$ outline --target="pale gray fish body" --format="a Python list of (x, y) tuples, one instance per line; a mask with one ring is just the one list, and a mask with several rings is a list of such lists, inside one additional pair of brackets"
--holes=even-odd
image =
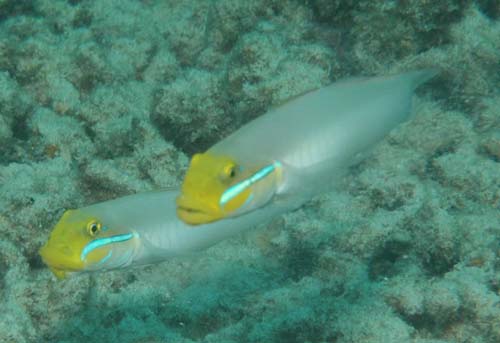
[(230, 156), (243, 165), (261, 164), (279, 160), (284, 166), (285, 183), (278, 193), (293, 193), (305, 191), (307, 198), (317, 192), (324, 184), (334, 182), (336, 177), (342, 175), (341, 171), (358, 161), (378, 142), (394, 128), (410, 117), (413, 92), (415, 88), (435, 75), (437, 70), (427, 69), (392, 76), (368, 78), (355, 78), (334, 83), (296, 98), (272, 110), (247, 124), (211, 148), (209, 152)]
[[(129, 259), (120, 265), (113, 265), (111, 260), (101, 265), (94, 266), (92, 270), (149, 264), (163, 261), (173, 257), (187, 255), (207, 248), (227, 238), (247, 230), (260, 224), (264, 224), (275, 217), (296, 207), (292, 202), (282, 202), (278, 204), (273, 204), (244, 215), (211, 223), (193, 226), (186, 224), (177, 217), (175, 199), (178, 194), (178, 191), (156, 191), (137, 194), (95, 204), (81, 209), (81, 210), (98, 218), (104, 225), (108, 226), (121, 233), (131, 232), (136, 234), (134, 248), (129, 244), (117, 244), (113, 257), (119, 261), (125, 256)], [(128, 250), (120, 251), (118, 246), (122, 246)]]

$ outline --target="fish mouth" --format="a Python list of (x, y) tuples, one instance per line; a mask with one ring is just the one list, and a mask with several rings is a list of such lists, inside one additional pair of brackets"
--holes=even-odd
[(191, 214), (201, 214), (205, 213), (206, 215), (206, 212), (205, 212), (200, 209), (193, 208), (191, 207), (181, 206), (177, 206), (177, 211), (180, 211)]
[(218, 220), (222, 218), (222, 216), (218, 214), (205, 211), (199, 208), (191, 207), (178, 204), (176, 209), (177, 217), (187, 224), (192, 225), (197, 225), (209, 223)]
[(176, 212), (178, 217), (184, 222), (191, 225), (197, 225), (206, 223), (214, 221), (220, 218), (220, 217), (214, 215), (203, 211), (199, 209), (182, 206), (178, 206)]
[(70, 271), (62, 269), (60, 269), (49, 266), (50, 271), (51, 271), (56, 278), (60, 280), (64, 279), (71, 275), (75, 271)]
[(83, 263), (73, 254), (64, 249), (64, 246), (60, 247), (57, 247), (49, 242), (39, 249), (39, 254), (42, 260), (57, 278), (60, 279), (65, 278), (67, 274), (83, 271), (84, 267)]
[[(176, 211), (178, 218), (187, 224), (193, 225), (197, 225), (212, 222), (221, 219), (222, 215), (213, 209), (209, 208), (208, 212), (206, 207), (198, 201), (194, 201), (191, 197), (188, 198), (184, 196), (179, 196), (176, 200)], [(195, 206), (191, 206), (194, 204)]]
[(82, 268), (80, 268), (76, 266), (67, 266), (63, 264), (48, 260), (42, 256), (42, 260), (53, 274), (57, 277), (56, 278), (61, 280), (74, 273), (82, 272)]

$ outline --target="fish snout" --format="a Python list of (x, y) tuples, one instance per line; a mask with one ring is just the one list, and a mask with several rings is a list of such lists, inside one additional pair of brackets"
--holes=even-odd
[(184, 195), (179, 195), (176, 200), (176, 211), (177, 215), (180, 219), (188, 224), (195, 225), (214, 221), (222, 218), (222, 215), (220, 209), (217, 204), (209, 201), (204, 201), (204, 198), (199, 199), (197, 198)]
[(80, 271), (84, 269), (84, 265), (80, 258), (79, 254), (73, 249), (69, 245), (61, 243), (52, 243), (49, 241), (44, 245), (40, 248), (39, 253), (44, 263), (55, 273), (54, 270), (63, 271)]

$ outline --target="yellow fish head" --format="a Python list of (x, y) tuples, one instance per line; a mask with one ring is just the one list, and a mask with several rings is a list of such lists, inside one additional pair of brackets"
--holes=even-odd
[(235, 160), (230, 157), (207, 152), (194, 155), (182, 184), (180, 194), (176, 200), (178, 217), (185, 222), (192, 225), (207, 223), (248, 212), (265, 203), (275, 191), (277, 178), (280, 174), (281, 169), (277, 161), (260, 168), (252, 168), (238, 164)]
[[(132, 232), (118, 232), (109, 227), (98, 218), (81, 210), (68, 210), (63, 215), (52, 231), (46, 244), (42, 246), (39, 252), (44, 262), (58, 279), (63, 279), (70, 273), (103, 269), (118, 268), (117, 261), (127, 262), (124, 253), (131, 255), (134, 250), (137, 234)], [(129, 245), (134, 242), (134, 246)]]

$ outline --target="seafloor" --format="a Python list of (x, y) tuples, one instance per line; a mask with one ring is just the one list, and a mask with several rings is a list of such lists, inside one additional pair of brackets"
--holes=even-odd
[[(0, 0), (0, 342), (320, 342), (389, 343), (500, 342), (500, 2), (496, 0), (388, 1), (318, 0), (102, 0), (34, 1)], [(416, 118), (390, 134), (369, 159), (352, 170), (336, 191), (317, 198), (268, 225), (222, 243), (193, 258), (170, 261), (154, 266), (56, 280), (42, 263), (37, 251), (64, 210), (127, 194), (179, 185), (190, 155), (207, 147), (275, 104), (310, 89), (348, 76), (387, 74), (434, 65), (441, 70), (439, 76), (419, 89)]]

